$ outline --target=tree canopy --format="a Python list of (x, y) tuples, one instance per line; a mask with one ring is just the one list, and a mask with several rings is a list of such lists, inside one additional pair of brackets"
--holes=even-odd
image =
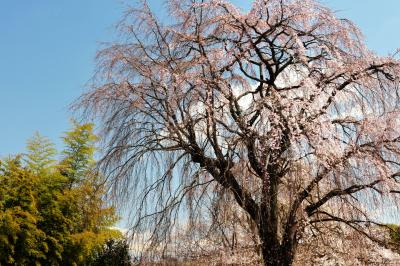
[(8, 158), (0, 162), (0, 265), (93, 265), (96, 255), (103, 250), (106, 242), (115, 239), (122, 239), (122, 234), (118, 231), (109, 228), (118, 220), (114, 208), (105, 201), (105, 191), (104, 178), (99, 172), (94, 170), (94, 161), (95, 137), (92, 124), (82, 124), (74, 123), (72, 129), (66, 133), (64, 139), (65, 149), (60, 153), (62, 160), (56, 161), (57, 152), (52, 142), (38, 133), (28, 141), (26, 153), (13, 157)]
[(397, 208), (399, 200), (400, 133), (399, 122), (399, 88), (400, 66), (396, 54), (382, 57), (368, 49), (358, 28), (350, 20), (337, 18), (332, 11), (313, 0), (254, 0), (250, 11), (244, 12), (226, 0), (165, 0), (170, 18), (161, 22), (145, 2), (129, 10), (119, 28), (123, 38), (100, 51), (98, 57), (99, 74), (94, 78), (93, 90), (82, 96), (81, 102), (87, 113), (101, 119), (107, 151), (101, 161), (102, 169), (114, 184), (114, 193), (122, 198), (131, 196), (135, 214), (133, 224), (138, 236), (147, 240), (145, 248), (155, 252), (173, 243), (174, 230), (181, 225), (178, 221), (184, 221), (190, 227), (227, 223), (223, 218), (223, 208), (229, 208), (245, 215), (258, 243), (265, 265), (291, 265), (302, 237), (311, 231), (316, 237), (333, 223), (342, 224), (370, 239), (384, 245), (389, 243), (370, 232), (369, 225), (379, 223), (386, 206)]

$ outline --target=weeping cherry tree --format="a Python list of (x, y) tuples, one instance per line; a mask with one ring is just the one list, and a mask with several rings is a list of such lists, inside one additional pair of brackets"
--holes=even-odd
[(254, 228), (264, 265), (292, 265), (296, 250), (304, 234), (333, 223), (339, 223), (384, 246), (391, 244), (371, 232), (370, 227), (396, 215), (399, 194), (400, 162), (399, 91), (400, 63), (395, 54), (382, 57), (368, 49), (358, 28), (350, 20), (337, 18), (332, 11), (313, 0), (255, 0), (246, 12), (223, 0), (169, 0), (164, 2), (168, 17), (160, 20), (146, 2), (128, 10), (119, 26), (120, 39), (103, 48), (98, 55), (98, 70), (91, 89), (78, 101), (88, 115), (93, 115), (102, 122), (105, 150), (100, 166), (108, 176), (114, 196), (118, 199), (130, 199), (133, 232), (142, 238), (141, 247), (155, 252), (172, 243), (174, 228), (212, 225), (219, 221), (219, 215), (211, 215), (223, 200), (229, 208), (241, 210)]

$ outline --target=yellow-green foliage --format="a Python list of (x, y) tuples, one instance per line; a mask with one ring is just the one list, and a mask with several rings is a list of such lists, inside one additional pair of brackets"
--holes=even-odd
[(44, 259), (49, 249), (46, 240), (46, 235), (44, 231), (37, 227), (40, 217), (35, 190), (38, 179), (20, 166), (19, 158), (14, 159), (10, 159), (0, 164), (0, 265), (12, 264), (23, 265), (28, 264), (35, 265), (37, 261)]
[(62, 154), (62, 159), (58, 164), (54, 159), (56, 151), (50, 141), (36, 134), (34, 138), (28, 142), (28, 151), (25, 155), (7, 159), (0, 163), (0, 265), (89, 265), (93, 254), (102, 248), (105, 242), (110, 239), (123, 237), (120, 232), (108, 229), (117, 219), (114, 209), (106, 204), (104, 200), (104, 178), (97, 172), (93, 170), (94, 161), (93, 156), (96, 137), (93, 133), (93, 124), (80, 125), (74, 122), (74, 127), (63, 139), (66, 146)]
[(95, 150), (95, 143), (98, 139), (96, 135), (93, 134), (93, 124), (80, 124), (75, 121), (72, 121), (73, 126), (72, 130), (67, 132), (63, 138), (63, 140), (66, 146), (62, 152), (63, 158), (60, 164), (61, 171), (64, 175), (68, 177), (70, 181), (70, 185), (73, 185), (74, 182), (79, 182), (84, 180), (87, 174), (93, 166), (95, 162), (93, 158)]
[(392, 241), (400, 245), (400, 227), (399, 225), (391, 224), (389, 225), (387, 225), (389, 229), (389, 233)]
[(28, 150), (24, 159), (28, 168), (36, 174), (41, 175), (45, 174), (49, 167), (52, 167), (56, 161), (54, 157), (57, 153), (54, 145), (49, 139), (43, 136), (37, 131), (32, 138), (28, 140), (26, 149)]
[(80, 233), (77, 233), (71, 236), (71, 240), (68, 252), (66, 259), (67, 264), (74, 265), (79, 265), (90, 264), (93, 254), (101, 249), (106, 241), (110, 239), (115, 239), (122, 238), (122, 234), (118, 231), (109, 229), (110, 230), (103, 230), (96, 233), (91, 231), (84, 231)]

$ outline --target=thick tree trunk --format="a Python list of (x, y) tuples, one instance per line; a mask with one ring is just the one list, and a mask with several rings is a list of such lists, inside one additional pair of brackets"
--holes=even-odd
[(263, 228), (267, 228), (267, 230), (260, 228), (260, 236), (262, 240), (262, 253), (263, 261), (265, 266), (292, 266), (297, 246), (297, 243), (294, 236), (296, 229), (295, 224), (289, 228), (289, 232), (285, 232), (282, 242), (280, 243), (279, 239), (277, 234), (273, 235), (268, 229), (270, 225), (267, 225)]
[(283, 235), (281, 240), (278, 233), (279, 222), (278, 215), (278, 180), (271, 170), (268, 183), (264, 184), (264, 188), (268, 188), (264, 195), (263, 203), (261, 206), (260, 224), (259, 232), (262, 243), (262, 252), (264, 264), (266, 266), (291, 266), (293, 263), (295, 253), (297, 245), (296, 237), (297, 229), (295, 218), (295, 212), (290, 213), (287, 221), (283, 228)]
[(262, 249), (263, 261), (265, 266), (291, 266), (293, 263), (295, 252), (295, 246), (287, 246), (283, 245), (275, 246), (271, 246), (264, 242), (266, 244), (263, 244)]
[(280, 250), (279, 246), (277, 247), (272, 247), (265, 243), (264, 243), (262, 247), (262, 249), (263, 261), (265, 266), (274, 266), (283, 265), (281, 264), (280, 263)]

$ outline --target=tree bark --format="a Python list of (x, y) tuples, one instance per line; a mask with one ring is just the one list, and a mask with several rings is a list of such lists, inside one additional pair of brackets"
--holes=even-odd
[(267, 240), (263, 240), (262, 248), (263, 262), (265, 266), (291, 266), (293, 263), (295, 252), (295, 246), (297, 245), (289, 245), (285, 244), (277, 245)]
[(278, 233), (279, 222), (278, 213), (278, 187), (279, 179), (277, 174), (273, 171), (269, 171), (269, 176), (263, 179), (269, 181), (264, 184), (264, 198), (261, 207), (261, 213), (259, 227), (259, 234), (262, 241), (262, 249), (263, 261), (265, 266), (291, 266), (293, 263), (295, 253), (297, 246), (297, 242), (296, 238), (297, 230), (296, 218), (295, 212), (290, 213), (287, 221), (283, 229), (283, 235), (281, 240)]

